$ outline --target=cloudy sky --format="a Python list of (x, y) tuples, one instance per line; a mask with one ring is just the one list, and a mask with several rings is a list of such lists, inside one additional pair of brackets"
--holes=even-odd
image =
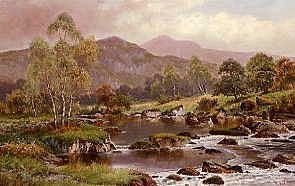
[(46, 26), (54, 20), (59, 13), (63, 12), (67, 12), (73, 16), (84, 35), (94, 35), (99, 38), (115, 35), (140, 44), (150, 39), (159, 35), (168, 35), (177, 39), (183, 39), (195, 41), (203, 47), (227, 50), (242, 51), (263, 51), (275, 54), (295, 56), (295, 0), (0, 0), (0, 50), (18, 49), (27, 47), (32, 39), (37, 36), (46, 36)]

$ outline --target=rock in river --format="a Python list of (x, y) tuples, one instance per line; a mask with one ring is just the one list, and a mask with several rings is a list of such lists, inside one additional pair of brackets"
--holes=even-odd
[(178, 170), (177, 174), (179, 174), (191, 176), (196, 176), (200, 175), (200, 171), (199, 173), (196, 168), (190, 167), (185, 167), (187, 168), (183, 168), (179, 170)]
[(167, 176), (167, 178), (173, 180), (177, 181), (181, 181), (182, 179), (182, 177), (178, 175), (174, 174), (170, 174), (172, 175)]
[(243, 171), (241, 167), (239, 166), (232, 166), (225, 164), (218, 163), (210, 161), (204, 161), (202, 165), (202, 170), (203, 172), (216, 173), (242, 173)]
[(248, 128), (242, 125), (236, 128), (218, 128), (212, 129), (208, 132), (212, 135), (221, 135), (238, 136), (249, 136), (247, 135), (251, 134), (251, 130)]
[(235, 139), (229, 138), (225, 138), (219, 142), (218, 143), (218, 144), (227, 145), (238, 145), (237, 141)]
[(267, 160), (257, 160), (259, 161), (254, 161), (250, 163), (245, 164), (248, 165), (249, 165), (257, 167), (263, 169), (272, 169), (277, 167), (275, 164)]
[(279, 154), (272, 160), (275, 162), (277, 162), (288, 165), (295, 165), (295, 156), (291, 156)]
[(203, 184), (210, 184), (223, 185), (224, 183), (223, 179), (219, 176), (213, 176), (209, 178), (208, 178), (203, 181)]

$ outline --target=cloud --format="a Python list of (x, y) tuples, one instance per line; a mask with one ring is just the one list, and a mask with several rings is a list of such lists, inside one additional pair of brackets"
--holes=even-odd
[[(165, 34), (180, 39), (186, 39), (195, 41), (205, 47), (238, 51), (265, 51), (271, 53), (289, 55), (295, 56), (295, 51), (293, 45), (295, 42), (295, 15), (277, 11), (274, 11), (279, 7), (288, 10), (288, 4), (292, 5), (292, 1), (287, 0), (285, 4), (277, 0), (264, 0), (257, 3), (244, 0), (170, 0), (168, 1), (158, 0), (64, 0), (0, 0), (0, 50), (5, 50), (10, 49), (27, 47), (31, 40), (37, 36), (46, 36), (46, 28), (56, 17), (60, 13), (65, 11), (71, 14), (84, 35), (95, 35), (99, 38), (113, 35), (117, 35), (123, 38), (134, 42), (141, 43), (159, 35)], [(270, 17), (270, 15), (269, 11), (275, 14)], [(280, 17), (280, 19), (273, 19), (273, 17)]]

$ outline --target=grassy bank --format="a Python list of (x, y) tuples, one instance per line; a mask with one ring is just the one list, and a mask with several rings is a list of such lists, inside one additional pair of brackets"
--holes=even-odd
[[(196, 96), (198, 97), (190, 97), (181, 99), (178, 101), (172, 101), (168, 103), (164, 104), (160, 104), (159, 102), (155, 101), (141, 103), (133, 104), (130, 110), (126, 113), (132, 113), (141, 112), (145, 110), (152, 109), (158, 109), (163, 112), (167, 110), (169, 110), (177, 106), (182, 105), (184, 106), (185, 110), (185, 112), (191, 112), (195, 110), (198, 106), (198, 103), (201, 97)], [(226, 96), (222, 95), (216, 96), (212, 96), (212, 98), (217, 99), (218, 105), (226, 110), (233, 110), (239, 108), (242, 101), (247, 99), (255, 101), (256, 97), (261, 95), (262, 94), (251, 94), (241, 98), (237, 101), (236, 102), (233, 96)], [(261, 96), (265, 97), (275, 102), (277, 102), (283, 98), (283, 97), (288, 96), (292, 94), (295, 94), (295, 90), (288, 90), (286, 91), (272, 92)]]

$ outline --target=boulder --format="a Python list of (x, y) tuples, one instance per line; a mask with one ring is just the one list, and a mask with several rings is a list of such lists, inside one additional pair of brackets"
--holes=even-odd
[(167, 176), (167, 178), (173, 180), (178, 181), (182, 181), (182, 177), (178, 175), (174, 174), (170, 174), (172, 175)]
[(256, 104), (259, 106), (269, 106), (274, 105), (274, 102), (268, 98), (262, 96), (258, 96), (257, 98), (256, 96)]
[(137, 149), (135, 150), (141, 150), (155, 148), (159, 147), (157, 146), (152, 143), (148, 141), (139, 141), (137, 142), (136, 142), (130, 145), (129, 148), (129, 149), (133, 150)]
[(287, 169), (282, 169), (278, 172), (287, 173), (295, 173), (294, 171), (291, 171)]
[(262, 122), (258, 122), (256, 128), (256, 132), (267, 132), (265, 131), (278, 134), (284, 133), (288, 133), (289, 132), (288, 128), (284, 125), (280, 123), (276, 123), (266, 120)]
[(219, 128), (211, 129), (209, 132), (209, 134), (214, 135), (221, 135), (238, 136), (249, 136), (247, 135), (251, 134), (251, 130), (248, 128), (242, 125), (236, 128)]
[(274, 158), (273, 157), (273, 161), (276, 162), (277, 162), (288, 165), (295, 165), (295, 156), (290, 156), (279, 154)]
[(209, 178), (208, 178), (203, 181), (203, 184), (210, 184), (223, 185), (224, 183), (223, 179), (219, 176), (213, 176)]
[(254, 161), (250, 163), (245, 164), (248, 165), (253, 166), (263, 169), (270, 169), (277, 168), (277, 166), (273, 163), (267, 160), (257, 160), (259, 161)]
[(205, 149), (205, 153), (209, 154), (213, 154), (222, 153), (220, 150), (214, 149)]
[(255, 101), (249, 100), (245, 100), (244, 102), (243, 100), (240, 106), (241, 110), (244, 111), (253, 111), (255, 110), (257, 106)]
[(210, 161), (204, 161), (202, 165), (202, 170), (203, 172), (216, 173), (241, 173), (243, 172), (241, 167), (239, 166), (232, 166), (225, 164), (218, 163)]
[(289, 129), (289, 130), (294, 131), (295, 131), (295, 120), (291, 120), (281, 123)]
[(176, 135), (178, 136), (183, 136), (188, 137), (192, 139), (199, 139), (201, 138), (197, 135), (190, 132), (181, 132)]
[(127, 185), (130, 186), (157, 186), (157, 184), (155, 180), (153, 180), (153, 178), (147, 174), (137, 171), (133, 170), (128, 174), (135, 176), (137, 176), (140, 178), (138, 179), (131, 180), (129, 184)]
[(162, 148), (169, 147), (181, 147), (189, 143), (190, 142), (190, 138), (188, 137), (180, 136), (174, 135), (176, 134), (164, 133), (156, 134), (152, 136), (149, 138), (150, 142), (157, 146), (158, 147)]
[(295, 140), (295, 136), (290, 136), (289, 139)]
[(251, 137), (255, 138), (279, 138), (279, 135), (272, 132), (265, 131), (263, 132), (259, 132)]
[(237, 141), (235, 139), (229, 138), (225, 138), (219, 142), (218, 143), (218, 144), (227, 145), (238, 145)]
[(175, 116), (184, 116), (185, 114), (184, 106), (182, 105), (180, 105), (167, 111), (163, 113), (162, 114), (162, 115)]
[(200, 125), (201, 121), (199, 121), (199, 120), (195, 114), (190, 112), (188, 113), (187, 114), (185, 118), (185, 121), (187, 125), (194, 126)]
[(157, 109), (149, 109), (151, 110), (146, 110), (142, 112), (142, 117), (147, 118), (159, 118), (161, 115), (161, 111)]
[(110, 139), (103, 142), (91, 142), (79, 140), (74, 143), (69, 147), (68, 152), (71, 154), (90, 153), (94, 153), (109, 152), (113, 150), (116, 150), (116, 148), (115, 146)]
[(177, 171), (177, 174), (180, 174), (190, 176), (196, 176), (200, 175), (200, 171), (199, 173), (196, 168), (190, 167), (186, 167), (188, 168), (183, 168)]

